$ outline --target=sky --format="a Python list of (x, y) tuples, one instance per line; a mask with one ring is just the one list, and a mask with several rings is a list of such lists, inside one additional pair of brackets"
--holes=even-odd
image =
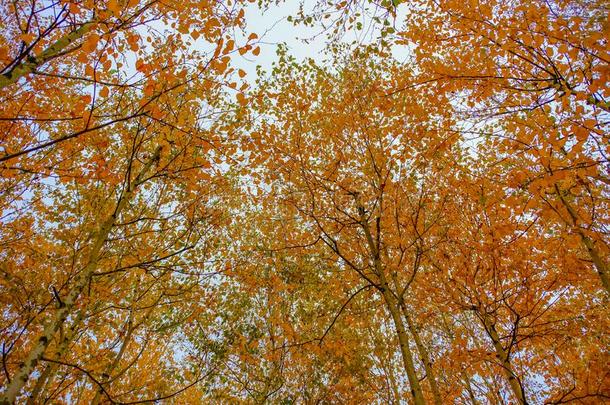
[[(297, 14), (300, 1), (292, 0), (279, 5), (272, 5), (266, 10), (260, 9), (256, 3), (250, 3), (245, 14), (246, 27), (245, 29), (246, 35), (253, 32), (259, 36), (259, 44), (261, 51), (257, 57), (253, 57), (250, 53), (241, 57), (235, 57), (232, 62), (234, 66), (242, 69), (247, 72), (250, 78), (254, 78), (256, 74), (256, 66), (260, 65), (265, 70), (269, 70), (273, 62), (277, 60), (276, 50), (278, 45), (284, 43), (288, 46), (289, 53), (300, 61), (308, 57), (319, 59), (327, 41), (324, 35), (315, 35), (319, 32), (319, 28), (308, 28), (301, 25), (296, 27), (286, 19)], [(314, 38), (306, 42), (303, 40)]]
[[(273, 62), (277, 60), (276, 50), (278, 45), (283, 43), (287, 45), (289, 54), (300, 61), (310, 57), (319, 62), (324, 59), (323, 51), (330, 40), (317, 23), (314, 27), (307, 27), (302, 24), (294, 25), (287, 17), (297, 15), (300, 3), (304, 3), (304, 9), (309, 12), (318, 0), (290, 0), (278, 5), (271, 5), (266, 9), (260, 9), (257, 3), (250, 3), (246, 9), (245, 18), (246, 23), (244, 39), (248, 35), (253, 32), (259, 36), (259, 45), (261, 49), (259, 56), (254, 57), (249, 53), (242, 57), (235, 56), (232, 60), (232, 65), (247, 72), (249, 81), (253, 81), (256, 76), (256, 68), (259, 64), (265, 71), (269, 71)], [(374, 42), (378, 40), (378, 32), (370, 18), (363, 18), (363, 30), (350, 30), (341, 37), (341, 41), (349, 43), (355, 41), (361, 44)], [(397, 60), (404, 60), (408, 53), (407, 47), (393, 45), (392, 54)], [(395, 21), (405, 22), (406, 7), (398, 7)], [(385, 13), (385, 9), (362, 11), (363, 15), (373, 12), (378, 15)]]

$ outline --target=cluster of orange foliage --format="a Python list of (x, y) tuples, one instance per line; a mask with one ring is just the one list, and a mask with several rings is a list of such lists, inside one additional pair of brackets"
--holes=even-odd
[(107, 0), (0, 0), (0, 286), (1, 324), (0, 404), (27, 403), (308, 403), (520, 404), (603, 403), (610, 400), (610, 280), (610, 88), (610, 25), (605, 1), (492, 0), (488, 1), (384, 0), (312, 1), (313, 12), (300, 11), (291, 22), (319, 27), (327, 39), (347, 38), (365, 30), (377, 40), (329, 45), (327, 62), (298, 61), (281, 45), (271, 73), (261, 72), (254, 86), (245, 81), (245, 71), (232, 67), (235, 56), (260, 54), (257, 34), (244, 34), (246, 0)]

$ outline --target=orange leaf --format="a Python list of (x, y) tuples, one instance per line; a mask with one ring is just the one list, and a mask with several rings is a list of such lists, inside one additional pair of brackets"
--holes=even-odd
[(21, 34), (19, 37), (21, 40), (27, 43), (31, 43), (36, 37), (36, 35), (32, 33), (24, 33), (26, 34)]
[(244, 93), (237, 93), (236, 97), (239, 104), (243, 106), (245, 106), (248, 102), (247, 98), (242, 94)]
[(120, 12), (120, 5), (119, 5), (117, 0), (108, 0), (107, 5), (108, 10), (112, 13), (116, 15), (117, 14)]

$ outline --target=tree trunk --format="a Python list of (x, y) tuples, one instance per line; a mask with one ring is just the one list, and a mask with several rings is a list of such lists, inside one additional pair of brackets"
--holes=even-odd
[[(27, 405), (35, 405), (45, 401), (40, 401), (39, 397), (45, 387), (52, 381), (59, 364), (57, 363), (48, 363), (38, 379), (28, 398)], [(76, 335), (77, 330), (85, 316), (85, 311), (81, 310), (68, 330), (61, 339), (55, 351), (55, 358), (61, 360), (64, 356), (69, 346), (73, 341)]]
[(387, 289), (387, 283), (382, 293), (388, 309), (394, 322), (399, 341), (403, 362), (410, 386), (411, 390), (410, 391), (416, 405), (422, 405), (426, 404), (420, 384), (416, 374), (412, 353), (409, 344), (409, 339), (396, 300)]
[[(380, 351), (382, 355), (377, 354), (378, 341), (376, 340), (373, 332), (368, 327), (369, 336), (375, 347), (373, 354), (379, 362), (379, 365), (385, 374), (388, 386), (388, 402), (392, 404), (400, 404), (401, 397), (396, 380), (391, 359), (391, 352), (383, 347)], [(387, 357), (383, 356), (387, 353)]]
[(429, 382), (435, 405), (442, 405), (441, 397), (437, 382), (436, 376), (433, 369), (433, 365), (428, 352), (420, 337), (416, 326), (414, 322), (407, 312), (406, 304), (401, 301), (401, 308), (410, 331), (413, 337), (421, 359), (424, 364), (425, 369)]
[(501, 365), (508, 380), (509, 385), (518, 403), (525, 405), (527, 404), (524, 394), (523, 388), (513, 369), (507, 352), (502, 345), (494, 323), (492, 323), (487, 314), (481, 313), (481, 319), (488, 334), (491, 339), (496, 352), (497, 358), (501, 361)]
[(460, 374), (466, 386), (467, 391), (469, 395), (469, 397), (472, 403), (472, 405), (479, 405), (479, 403), (477, 400), (471, 385), (470, 380), (466, 374), (462, 371), (460, 371)]
[(77, 29), (63, 36), (38, 55), (30, 58), (16, 66), (8, 72), (0, 75), (0, 90), (16, 82), (22, 77), (33, 72), (40, 66), (61, 54), (69, 46), (92, 30), (95, 24), (94, 22), (88, 22), (83, 24)]
[(386, 366), (387, 370), (389, 382), (392, 394), (394, 396), (396, 404), (400, 404), (401, 396), (399, 392), (398, 387), (391, 362)]
[(360, 222), (366, 238), (372, 262), (376, 273), (379, 278), (380, 284), (379, 288), (388, 309), (392, 317), (398, 337), (404, 366), (409, 382), (412, 396), (416, 405), (422, 405), (426, 404), (420, 384), (416, 374), (412, 354), (409, 345), (409, 340), (401, 314), (398, 302), (396, 298), (390, 290), (381, 261), (379, 250), (373, 239), (367, 219), (365, 217), (365, 210), (355, 194), (356, 206), (360, 215)]
[(596, 249), (594, 241), (589, 238), (583, 231), (579, 224), (579, 217), (577, 213), (567, 200), (557, 185), (555, 183), (555, 188), (557, 195), (569, 214), (571, 222), (567, 222), (568, 226), (572, 227), (580, 237), (582, 243), (589, 254), (596, 269), (606, 293), (610, 296), (610, 281), (609, 277), (610, 267), (604, 260), (600, 252)]

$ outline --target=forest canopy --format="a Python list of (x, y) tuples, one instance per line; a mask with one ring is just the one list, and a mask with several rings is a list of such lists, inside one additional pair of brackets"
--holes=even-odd
[[(435, 404), (610, 404), (610, 26), (608, 2), (600, 0), (179, 0), (0, 0), (0, 404)], [(279, 25), (281, 41), (269, 39)]]

